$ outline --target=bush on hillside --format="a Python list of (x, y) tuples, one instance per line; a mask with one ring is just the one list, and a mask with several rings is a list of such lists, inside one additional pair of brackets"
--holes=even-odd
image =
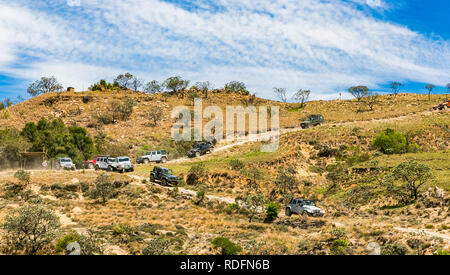
[(30, 182), (31, 173), (24, 170), (19, 170), (15, 172), (14, 177), (18, 179), (20, 181), (24, 183), (29, 184)]
[(274, 202), (270, 202), (270, 203), (266, 205), (266, 221), (271, 222), (275, 220), (278, 216), (279, 210), (279, 206), (278, 204)]
[(221, 249), (221, 255), (236, 255), (240, 252), (242, 251), (242, 247), (238, 245), (235, 244), (228, 239), (223, 237), (216, 237), (211, 243), (216, 247)]
[(375, 137), (375, 138), (372, 142), (373, 146), (378, 149), (382, 152), (386, 154), (400, 154), (410, 152), (417, 151), (418, 145), (414, 143), (410, 144), (406, 137), (401, 133), (400, 133), (388, 128)]
[(4, 250), (7, 254), (23, 254), (30, 255), (44, 253), (48, 253), (48, 249), (50, 244), (54, 239), (61, 225), (57, 216), (51, 211), (46, 209), (41, 206), (26, 206), (17, 210), (12, 214), (6, 217), (6, 222), (2, 225), (6, 233), (5, 237)]
[(244, 164), (241, 160), (237, 159), (232, 159), (229, 163), (230, 166), (232, 170), (239, 171), (243, 169), (244, 168)]

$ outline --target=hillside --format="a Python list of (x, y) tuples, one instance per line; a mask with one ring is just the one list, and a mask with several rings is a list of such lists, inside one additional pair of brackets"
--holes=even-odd
[[(167, 146), (168, 140), (173, 122), (170, 116), (174, 107), (182, 105), (193, 109), (192, 101), (185, 96), (182, 100), (176, 96), (166, 96), (162, 94), (151, 95), (139, 92), (123, 91), (115, 91), (113, 92), (66, 92), (58, 94), (52, 93), (44, 94), (10, 107), (0, 112), (0, 128), (6, 127), (20, 129), (28, 122), (36, 122), (42, 118), (52, 119), (60, 118), (68, 125), (75, 125), (86, 127), (92, 138), (101, 133), (106, 135), (106, 139), (111, 143), (121, 145), (132, 149), (130, 153), (134, 156), (143, 148), (149, 149)], [(251, 97), (235, 94), (229, 94), (220, 90), (216, 90), (203, 100), (203, 108), (214, 105), (220, 107), (223, 111), (225, 117), (225, 106), (250, 105), (263, 106), (280, 106), (280, 128), (287, 128), (299, 127), (300, 119), (310, 114), (322, 113), (327, 122), (341, 122), (388, 118), (429, 110), (434, 106), (443, 101), (446, 95), (433, 95), (431, 102), (426, 95), (400, 94), (396, 97), (389, 95), (381, 96), (379, 102), (371, 112), (366, 105), (355, 100), (349, 101), (309, 101), (305, 108), (299, 108), (299, 104), (288, 104), (257, 98), (252, 102)], [(132, 99), (134, 103), (133, 112), (128, 120), (106, 125), (98, 122), (97, 116), (108, 113), (108, 109), (112, 102), (120, 102), (126, 99)], [(160, 106), (163, 111), (162, 117), (158, 125), (152, 125), (148, 116), (149, 111), (152, 106)]]
[[(284, 104), (256, 98), (256, 104), (278, 104), (281, 108), (281, 125), (283, 129), (278, 151), (269, 153), (260, 152), (260, 143), (251, 141), (234, 144), (218, 144), (215, 152), (195, 159), (180, 158), (161, 165), (170, 169), (183, 180), (175, 187), (168, 187), (149, 181), (149, 173), (155, 164), (136, 165), (133, 173), (123, 175), (116, 173), (89, 170), (69, 171), (31, 171), (30, 183), (24, 183), (14, 176), (15, 171), (0, 172), (0, 223), (4, 222), (9, 215), (26, 204), (38, 204), (54, 212), (62, 224), (58, 236), (43, 253), (65, 253), (54, 248), (64, 236), (89, 235), (101, 249), (94, 254), (221, 254), (220, 249), (212, 244), (215, 238), (224, 237), (241, 247), (239, 254), (263, 255), (268, 254), (368, 254), (368, 244), (376, 242), (383, 254), (430, 254), (447, 253), (450, 249), (450, 117), (449, 111), (433, 111), (432, 107), (448, 95), (435, 95), (430, 102), (424, 95), (401, 94), (394, 98), (390, 95), (382, 96), (374, 111), (369, 111), (364, 104), (353, 101), (311, 101), (301, 110), (297, 104)], [(53, 118), (60, 117), (68, 124), (77, 124), (88, 128), (92, 136), (103, 130), (111, 141), (132, 145), (132, 154), (137, 154), (142, 148), (159, 146), (162, 139), (168, 138), (171, 125), (169, 115), (172, 108), (182, 104), (190, 106), (188, 99), (126, 92), (111, 93), (87, 92), (74, 94), (63, 93), (60, 100), (51, 106), (44, 104), (56, 94), (43, 95), (9, 108), (1, 113), (0, 126), (21, 128), (27, 121), (37, 121), (41, 117)], [(410, 160), (428, 166), (431, 176), (419, 190), (418, 200), (405, 202), (384, 186), (396, 167)], [(108, 125), (92, 126), (95, 122), (92, 114), (104, 112), (110, 101), (126, 98), (132, 98), (136, 103), (130, 120)], [(405, 136), (410, 143), (417, 146), (408, 152), (385, 154), (372, 146), (372, 140), (388, 128)], [(286, 216), (284, 207), (291, 197), (301, 197), (316, 200), (319, 207), (325, 210), (325, 217), (314, 217), (298, 215)], [(217, 93), (204, 100), (204, 105), (222, 106), (242, 103), (246, 98), (240, 95)], [(323, 113), (327, 122), (321, 126), (303, 130), (298, 128), (300, 118), (312, 113)], [(145, 113), (154, 104), (165, 107), (162, 125), (154, 127), (148, 124)], [(107, 175), (111, 185), (111, 195), (104, 203), (94, 194), (98, 181)], [(256, 209), (255, 215), (249, 220), (251, 211), (246, 198), (257, 193), (265, 199)], [(266, 205), (270, 201), (280, 206), (278, 215), (272, 222), (266, 218)], [(292, 183), (285, 191), (280, 183)], [(93, 96), (89, 102), (83, 103), (84, 96)], [(6, 238), (5, 232), (0, 230), (0, 241)], [(189, 175), (197, 177), (189, 184)], [(336, 248), (336, 241), (345, 245)]]

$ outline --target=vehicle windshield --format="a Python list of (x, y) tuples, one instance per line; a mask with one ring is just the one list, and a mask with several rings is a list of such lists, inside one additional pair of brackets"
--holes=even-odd
[(164, 174), (171, 175), (173, 175), (173, 171), (170, 169), (164, 169), (162, 170)]
[(313, 201), (304, 201), (304, 203), (302, 204), (309, 206), (316, 206), (315, 202)]
[(130, 162), (130, 159), (128, 158), (121, 158), (120, 157), (119, 162)]
[(65, 158), (67, 159), (60, 159), (60, 162), (63, 163), (67, 163), (71, 162), (71, 159)]
[(107, 161), (108, 163), (112, 163), (116, 162), (116, 159), (114, 159), (108, 158)]

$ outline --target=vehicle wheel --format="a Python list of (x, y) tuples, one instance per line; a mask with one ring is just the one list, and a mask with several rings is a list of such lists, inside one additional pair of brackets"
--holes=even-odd
[(96, 172), (97, 171), (99, 170), (99, 166), (97, 164), (95, 167)]
[(287, 216), (291, 216), (292, 214), (291, 210), (289, 209), (291, 208), (286, 208), (285, 215)]
[(107, 170), (110, 172), (113, 172), (114, 171), (113, 167), (109, 166)]
[(212, 152), (213, 151), (209, 150), (205, 153), (207, 154), (211, 154)]
[(164, 179), (163, 178), (162, 183), (164, 186), (168, 186), (167, 181), (168, 180)]
[(201, 155), (201, 153), (200, 152), (196, 152), (195, 155), (196, 157), (200, 157)]
[(162, 163), (166, 163), (167, 161), (167, 159), (166, 158), (162, 158), (161, 161)]
[(94, 165), (91, 163), (88, 165), (88, 169), (94, 169)]
[(149, 162), (149, 160), (148, 159), (144, 159), (143, 163), (146, 164), (150, 163)]
[(302, 212), (302, 217), (305, 218), (307, 218), (309, 216), (307, 212), (305, 211)]
[(155, 179), (153, 175), (150, 176), (150, 181), (153, 182), (155, 182)]

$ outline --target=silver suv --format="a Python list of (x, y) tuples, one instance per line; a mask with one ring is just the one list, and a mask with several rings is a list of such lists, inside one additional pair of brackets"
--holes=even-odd
[(109, 156), (101, 156), (96, 159), (95, 170), (107, 170), (108, 168), (108, 160)]
[(167, 154), (168, 153), (164, 150), (160, 150), (162, 151), (157, 151), (147, 152), (144, 156), (140, 156), (137, 160), (137, 163), (140, 163), (147, 164), (151, 162), (164, 163), (166, 163), (168, 159)]
[(67, 157), (61, 157), (63, 158), (58, 158), (55, 166), (57, 170), (63, 169), (68, 170), (76, 170), (76, 167), (71, 158)]
[(324, 216), (325, 212), (321, 209), (317, 207), (315, 201), (311, 200), (301, 199), (297, 199), (293, 198), (286, 206), (286, 208), (285, 212), (286, 216), (290, 216), (294, 213), (303, 215), (304, 216)]
[(129, 157), (124, 156), (122, 157), (112, 158), (108, 158), (107, 161), (108, 168), (106, 169), (109, 171), (118, 171), (122, 173), (125, 172), (132, 172), (134, 171), (134, 167)]

